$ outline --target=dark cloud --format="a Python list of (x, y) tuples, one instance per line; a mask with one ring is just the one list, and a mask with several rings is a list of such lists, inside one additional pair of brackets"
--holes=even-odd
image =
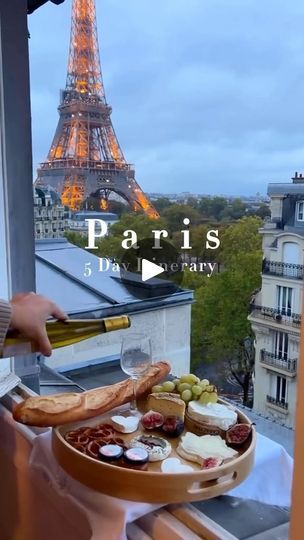
[[(304, 5), (300, 0), (270, 0), (266, 2), (249, 0), (137, 0), (96, 0), (103, 72), (107, 98), (113, 109), (113, 123), (127, 159), (136, 165), (138, 181), (146, 191), (186, 191), (209, 193), (244, 193), (265, 192), (268, 181), (287, 181), (295, 170), (301, 170), (304, 156), (304, 37), (303, 33)], [(59, 90), (65, 84), (70, 25), (71, 0), (67, 0), (62, 6), (47, 5), (30, 17), (34, 162), (42, 161), (47, 153), (56, 127)]]

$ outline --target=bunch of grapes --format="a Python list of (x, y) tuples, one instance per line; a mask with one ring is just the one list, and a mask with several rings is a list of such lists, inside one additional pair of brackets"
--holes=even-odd
[(183, 401), (187, 403), (192, 400), (198, 400), (201, 404), (216, 403), (218, 399), (217, 390), (215, 386), (210, 384), (207, 379), (200, 380), (196, 375), (192, 374), (181, 375), (180, 379), (175, 379), (172, 381), (166, 381), (161, 385), (157, 385), (152, 388), (152, 393), (167, 392), (174, 393), (178, 393)]

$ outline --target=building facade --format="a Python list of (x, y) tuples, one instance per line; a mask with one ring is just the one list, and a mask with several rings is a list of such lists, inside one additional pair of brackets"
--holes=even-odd
[(59, 238), (63, 237), (67, 228), (67, 221), (64, 216), (64, 207), (61, 203), (60, 197), (58, 195), (52, 188), (46, 187), (34, 188), (34, 215), (35, 239)]
[(303, 254), (304, 246), (304, 177), (296, 173), (292, 183), (279, 183), (269, 184), (268, 193), (271, 199), (271, 218), (264, 225), (260, 232), (263, 236), (263, 248), (262, 287), (252, 300), (250, 319), (256, 338), (256, 350), (254, 396), (254, 409), (270, 416), (291, 427), (295, 427), (295, 412), (296, 408), (300, 329), (302, 305), (304, 262)]
[(85, 210), (73, 213), (71, 211), (68, 221), (68, 230), (80, 233), (80, 234), (87, 235), (88, 233), (88, 219), (102, 220), (107, 223), (108, 231), (112, 225), (119, 221), (117, 214), (112, 213), (108, 212), (102, 212), (88, 211)]

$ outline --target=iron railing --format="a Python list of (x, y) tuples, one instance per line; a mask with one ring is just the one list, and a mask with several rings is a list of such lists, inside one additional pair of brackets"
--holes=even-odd
[(266, 401), (269, 403), (273, 404), (285, 410), (288, 410), (288, 403), (283, 400), (279, 400), (276, 398), (269, 395), (266, 396)]
[(289, 309), (276, 309), (258, 305), (251, 303), (250, 306), (250, 315), (256, 317), (266, 320), (275, 322), (285, 324), (299, 328), (301, 321), (301, 315), (297, 313), (290, 312)]
[(262, 363), (271, 366), (276, 367), (289, 373), (295, 373), (297, 369), (297, 359), (291, 359), (287, 358), (285, 359), (273, 353), (268, 352), (263, 348), (260, 352), (261, 355), (260, 359)]
[(85, 158), (79, 159), (69, 158), (61, 159), (59, 158), (44, 162), (40, 164), (41, 171), (53, 169), (70, 168), (79, 168), (108, 170), (114, 171), (117, 170), (127, 170), (131, 171), (134, 169), (131, 164), (123, 163), (90, 160)]
[(262, 270), (263, 274), (275, 275), (289, 278), (302, 280), (304, 276), (304, 266), (299, 264), (295, 264), (283, 262), (280, 262), (265, 260), (263, 264), (263, 268)]

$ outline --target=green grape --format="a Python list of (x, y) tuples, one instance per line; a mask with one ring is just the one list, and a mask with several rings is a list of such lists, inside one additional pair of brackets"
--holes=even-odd
[(203, 389), (200, 385), (196, 384), (192, 386), (192, 393), (195, 395), (200, 396), (203, 391)]
[(172, 381), (174, 384), (176, 388), (177, 388), (180, 382), (180, 379), (177, 378)]
[(209, 401), (209, 392), (203, 391), (199, 399), (199, 402), (204, 405), (206, 405)]
[(196, 384), (199, 380), (199, 379), (196, 375), (192, 374), (188, 374), (186, 375), (182, 375), (180, 379), (180, 382), (183, 383)]
[(192, 394), (191, 390), (187, 389), (186, 389), (181, 393), (181, 397), (183, 401), (188, 402), (192, 399)]
[(210, 384), (206, 387), (206, 391), (211, 392), (213, 392), (215, 387), (213, 386), (215, 385), (210, 385)]
[(163, 389), (161, 385), (155, 385), (156, 386), (153, 386), (151, 391), (153, 392), (151, 393), (158, 393), (163, 391)]
[(201, 396), (194, 394), (192, 396), (193, 401), (194, 400), (199, 400), (199, 397)]
[(172, 392), (175, 388), (175, 384), (171, 381), (165, 381), (162, 386), (163, 391), (168, 392)]
[(207, 379), (203, 379), (197, 384), (199, 384), (204, 387), (208, 386), (209, 384), (209, 380)]
[(181, 394), (184, 390), (191, 390), (191, 385), (189, 383), (183, 382), (178, 385), (178, 390)]
[(218, 396), (216, 392), (210, 392), (209, 395), (209, 402), (212, 403), (217, 403), (218, 400)]

